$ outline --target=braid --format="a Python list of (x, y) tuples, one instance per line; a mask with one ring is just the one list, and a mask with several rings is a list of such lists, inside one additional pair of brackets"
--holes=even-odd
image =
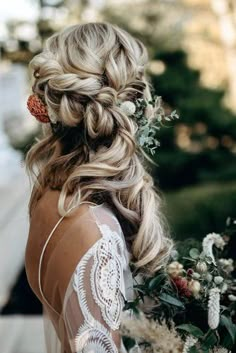
[(98, 197), (108, 199), (122, 223), (127, 225), (125, 235), (130, 244), (134, 265), (151, 274), (161, 267), (168, 258), (172, 247), (162, 210), (162, 202), (152, 178), (148, 172), (143, 157), (138, 151), (135, 138), (137, 123), (121, 110), (117, 103), (128, 100), (133, 101), (137, 98), (149, 100), (151, 96), (150, 85), (145, 76), (145, 67), (148, 61), (148, 54), (144, 44), (117, 26), (106, 23), (89, 23), (71, 26), (49, 38), (42, 53), (34, 57), (30, 66), (39, 73), (33, 87), (35, 92), (42, 96), (49, 108), (57, 117), (58, 124), (51, 124), (51, 129), (45, 129), (45, 138), (32, 147), (27, 156), (28, 169), (33, 172), (35, 164), (39, 165), (39, 172), (37, 176), (38, 186), (32, 195), (30, 209), (47, 186), (61, 190), (58, 208), (60, 214), (65, 216), (66, 210), (65, 202), (67, 194), (75, 194), (75, 203)]

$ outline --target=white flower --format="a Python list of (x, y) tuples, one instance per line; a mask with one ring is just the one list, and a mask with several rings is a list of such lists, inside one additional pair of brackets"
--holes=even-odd
[(181, 273), (182, 275), (183, 269), (183, 265), (181, 264), (177, 261), (174, 261), (170, 263), (167, 267), (167, 273), (173, 278), (174, 278), (180, 275)]
[(225, 246), (225, 242), (221, 236), (220, 234), (214, 233), (210, 233), (208, 234), (207, 234), (202, 243), (203, 249), (204, 254), (212, 258), (214, 264), (216, 265), (215, 259), (214, 257), (212, 248), (214, 244), (217, 248), (223, 250), (224, 246)]
[(190, 348), (194, 346), (197, 342), (199, 340), (191, 335), (189, 335), (189, 337), (188, 335), (184, 344), (183, 351), (183, 353), (188, 353)]
[(219, 324), (220, 314), (220, 289), (218, 288), (213, 288), (209, 291), (208, 310), (208, 324), (210, 328), (214, 330), (215, 329), (217, 328)]
[(214, 278), (214, 282), (218, 285), (222, 283), (224, 279), (223, 278), (222, 276), (215, 276)]
[(125, 101), (120, 104), (120, 109), (128, 116), (133, 115), (135, 113), (136, 109), (136, 108), (135, 104), (131, 101)]
[(219, 347), (215, 347), (212, 351), (211, 349), (209, 353), (232, 353), (226, 349), (227, 348)]
[(231, 273), (234, 269), (233, 263), (233, 259), (229, 258), (231, 259), (227, 259), (221, 258), (220, 260), (219, 258), (219, 263), (222, 268), (227, 274)]
[(228, 294), (228, 299), (233, 302), (235, 302), (236, 300), (236, 296), (232, 294), (230, 294), (229, 296)]

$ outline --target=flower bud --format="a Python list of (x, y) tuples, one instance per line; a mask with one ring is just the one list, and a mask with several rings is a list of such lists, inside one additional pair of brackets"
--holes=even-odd
[(167, 267), (167, 272), (172, 278), (176, 278), (177, 277), (181, 274), (182, 274), (183, 270), (183, 265), (176, 261), (174, 261), (170, 263)]
[(177, 250), (175, 249), (174, 248), (171, 252), (171, 257), (173, 260), (177, 260), (179, 256), (179, 254)]
[(129, 116), (134, 114), (136, 110), (136, 108), (135, 104), (131, 101), (127, 101), (129, 100), (125, 101), (120, 104), (120, 108), (125, 114)]
[(226, 292), (228, 288), (228, 285), (224, 282), (221, 288), (221, 292), (222, 294)]
[(224, 279), (223, 278), (222, 276), (217, 276), (215, 277), (214, 278), (214, 282), (219, 285), (220, 284), (222, 283)]
[(196, 280), (190, 280), (188, 284), (188, 288), (196, 298), (197, 296), (198, 298), (199, 294), (201, 287), (200, 282)]
[(205, 276), (205, 279), (209, 282), (211, 282), (213, 278), (213, 276), (209, 273), (208, 272)]
[(193, 276), (192, 275), (194, 272), (192, 268), (189, 268), (187, 271), (187, 275), (189, 276)]
[(236, 300), (236, 296), (232, 294), (230, 294), (229, 296), (228, 294), (228, 299), (233, 302), (235, 302)]
[(198, 272), (194, 272), (192, 275), (192, 278), (197, 280), (198, 279), (200, 278), (200, 274)]
[(206, 262), (202, 261), (199, 261), (196, 266), (196, 270), (201, 273), (203, 273), (207, 271), (207, 266)]

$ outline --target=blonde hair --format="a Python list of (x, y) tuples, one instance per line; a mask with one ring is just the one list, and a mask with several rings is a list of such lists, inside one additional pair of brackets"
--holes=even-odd
[[(43, 98), (48, 106), (57, 116), (59, 122), (55, 130), (47, 123), (43, 138), (36, 143), (27, 154), (26, 162), (29, 172), (35, 175), (36, 179), (29, 206), (30, 212), (47, 187), (61, 190), (57, 209), (60, 215), (64, 215), (66, 211), (65, 201), (68, 195), (73, 195), (73, 205), (79, 205), (81, 201), (90, 200), (97, 195), (107, 199), (117, 211), (122, 225), (127, 224), (125, 237), (131, 240), (130, 247), (133, 257), (132, 261), (137, 270), (144, 273), (148, 276), (157, 271), (168, 260), (172, 245), (165, 219), (162, 213), (162, 201), (153, 179), (147, 170), (146, 155), (138, 145), (135, 136), (138, 127), (136, 122), (119, 108), (116, 101), (133, 100), (142, 96), (146, 101), (152, 98), (151, 92), (152, 87), (145, 76), (145, 66), (149, 60), (147, 50), (142, 42), (116, 25), (96, 22), (70, 26), (48, 38), (43, 51), (32, 59), (29, 66), (40, 73), (33, 84), (33, 91)], [(149, 107), (145, 113), (151, 120), (152, 114)]]

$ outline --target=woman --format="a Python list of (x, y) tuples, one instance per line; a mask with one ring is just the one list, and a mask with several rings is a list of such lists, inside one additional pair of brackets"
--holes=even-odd
[(147, 119), (153, 118), (153, 107), (149, 104), (151, 97), (151, 86), (145, 76), (145, 68), (148, 61), (147, 50), (141, 42), (117, 26), (106, 23), (89, 23), (71, 26), (49, 38), (42, 53), (34, 57), (30, 64), (34, 72), (33, 94), (28, 101), (28, 107), (33, 115), (42, 122), (44, 135), (29, 151), (26, 161), (29, 171), (36, 177), (29, 205), (30, 228), (25, 257), (26, 272), (30, 286), (43, 305), (43, 311), (47, 316), (45, 333), (48, 352), (126, 352), (119, 333), (121, 314), (125, 301), (134, 299), (130, 261), (139, 273), (149, 276), (162, 266), (168, 257), (172, 243), (167, 235), (161, 211), (161, 203), (152, 178), (145, 169), (144, 160), (145, 155), (136, 138), (139, 128), (135, 115), (138, 99), (147, 103), (143, 111)]

